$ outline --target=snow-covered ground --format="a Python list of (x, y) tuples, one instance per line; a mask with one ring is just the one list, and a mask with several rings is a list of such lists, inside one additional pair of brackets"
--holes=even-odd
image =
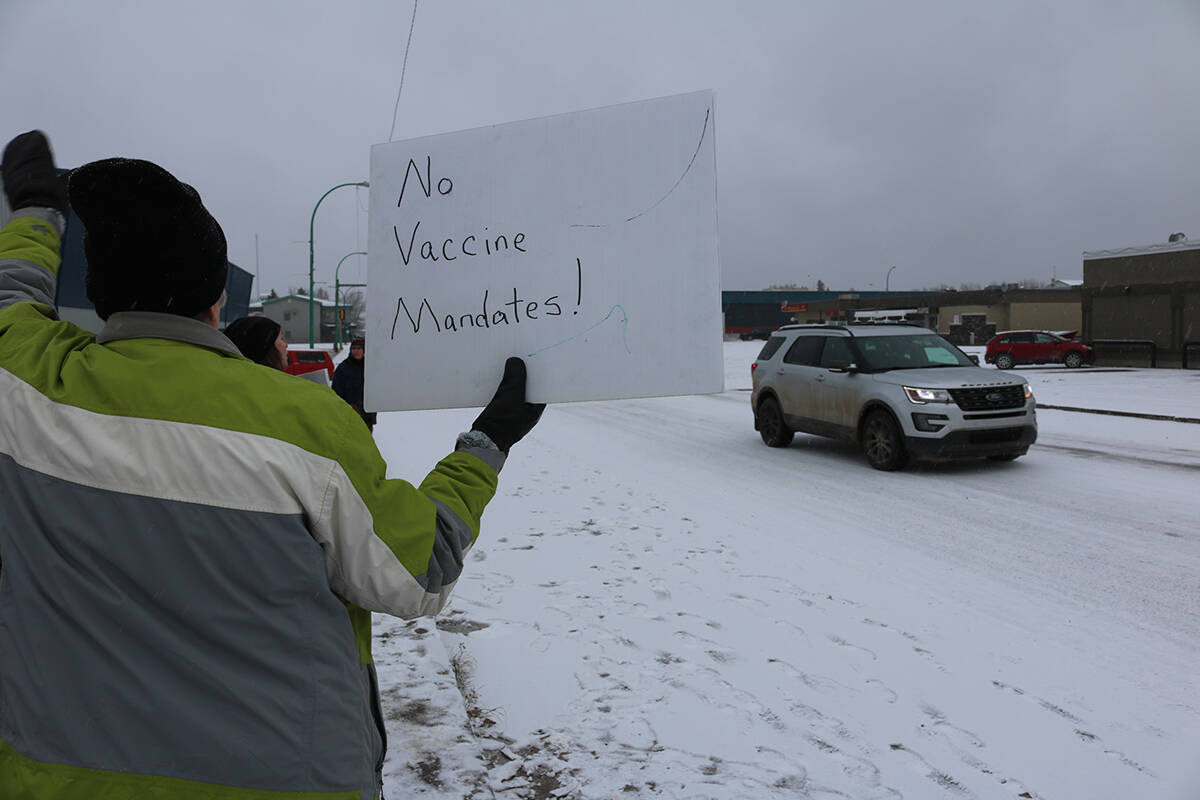
[[(1040, 438), (1027, 457), (1005, 464), (974, 462), (878, 473), (851, 446), (801, 435), (785, 450), (766, 448), (751, 427), (749, 366), (761, 342), (726, 342), (727, 383), (724, 394), (551, 406), (531, 436), (514, 448), (451, 606), (435, 621), (376, 618), (376, 653), (390, 736), (387, 797), (480, 798), (1175, 798), (1200, 798), (1200, 424), (1052, 410), (1039, 411)], [(1022, 368), (1041, 404), (1200, 418), (1200, 371)], [(472, 420), (474, 411), (382, 413), (375, 435), (394, 475), (418, 482)]]

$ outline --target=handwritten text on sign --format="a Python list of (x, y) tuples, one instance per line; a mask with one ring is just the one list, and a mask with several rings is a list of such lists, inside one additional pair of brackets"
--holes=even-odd
[(508, 355), (522, 355), (529, 369), (528, 395), (532, 401), (554, 402), (710, 392), (722, 390), (719, 279), (716, 251), (716, 196), (711, 93), (704, 92), (375, 146), (372, 150), (367, 343), (367, 407), (377, 410), (480, 406), (489, 399)]
[[(427, 298), (422, 298), (414, 311), (403, 296), (398, 299), (390, 338), (395, 339), (402, 312), (415, 334), (419, 333), (428, 312), (428, 319), (438, 332), (458, 330), (462, 328), (484, 328), (536, 320), (543, 316), (554, 317), (562, 315), (563, 309), (556, 294), (539, 302), (522, 297), (518, 288), (512, 287), (510, 299), (491, 298), (492, 307), (489, 311), (489, 289), (484, 289), (478, 313), (473, 310), (462, 314), (448, 313), (441, 317)], [(393, 225), (393, 236), (403, 264), (407, 267), (414, 258), (432, 263), (440, 261), (448, 263), (461, 258), (487, 257), (510, 251), (527, 253), (525, 232), (495, 233), (485, 228), (477, 233), (435, 239), (418, 237), (421, 221), (417, 218), (408, 234), (406, 243), (398, 225)], [(413, 176), (426, 199), (433, 197), (432, 158), (426, 155), (423, 176), (416, 161), (409, 159), (396, 207), (403, 207), (409, 178)], [(582, 260), (576, 257), (576, 272), (575, 315), (582, 300)], [(449, 176), (443, 176), (436, 182), (437, 195), (448, 196), (454, 191), (454, 182)]]

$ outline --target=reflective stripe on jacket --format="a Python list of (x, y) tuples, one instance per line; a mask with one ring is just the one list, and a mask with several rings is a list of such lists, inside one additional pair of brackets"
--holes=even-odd
[(112, 315), (98, 337), (57, 318), (52, 303), (60, 232), (51, 214), (22, 209), (0, 234), (0, 798), (247, 800), (285, 797), (367, 799), (378, 796), (381, 749), (370, 663), (370, 610), (411, 617), (438, 612), (449, 596), (495, 488), (503, 454), (467, 447), (445, 457), (418, 487), (385, 476), (386, 466), (358, 416), (329, 389), (243, 359), (225, 336), (199, 321), (166, 314), (127, 312)]

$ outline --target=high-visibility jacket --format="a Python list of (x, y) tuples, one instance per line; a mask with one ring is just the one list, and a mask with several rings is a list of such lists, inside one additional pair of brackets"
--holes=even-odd
[(365, 800), (378, 796), (384, 741), (370, 652), (371, 610), (407, 617), (436, 613), (446, 601), (479, 530), (481, 513), (493, 494), (504, 455), (465, 436), (418, 486), (385, 477), (386, 466), (359, 416), (327, 387), (254, 364), (216, 330), (193, 318), (135, 311), (113, 314), (97, 336), (56, 317), (53, 301), (62, 220), (50, 210), (23, 209), (0, 232), (0, 797), (50, 799), (258, 800), (290, 798)]

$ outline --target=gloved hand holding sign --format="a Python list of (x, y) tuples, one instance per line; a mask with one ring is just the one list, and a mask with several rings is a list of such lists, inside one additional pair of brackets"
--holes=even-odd
[(532, 404), (525, 401), (526, 369), (523, 360), (517, 357), (509, 357), (506, 362), (502, 379), (493, 397), (472, 425), (472, 430), (483, 432), (505, 453), (534, 427), (544, 411), (545, 404)]

